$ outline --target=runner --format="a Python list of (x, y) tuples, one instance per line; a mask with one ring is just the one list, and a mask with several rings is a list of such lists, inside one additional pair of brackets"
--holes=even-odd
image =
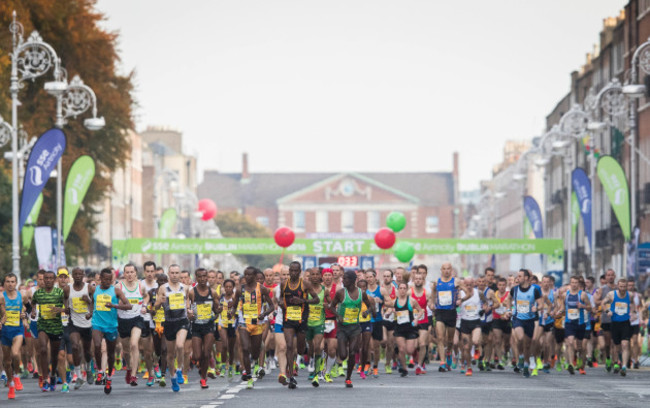
[(504, 366), (501, 361), (506, 358), (506, 353), (510, 346), (510, 340), (512, 329), (508, 312), (510, 309), (509, 292), (507, 289), (507, 279), (499, 277), (496, 282), (497, 286), (496, 298), (499, 302), (493, 312), (494, 352), (495, 350), (495, 362), (497, 370), (504, 370)]
[[(359, 322), (361, 330), (361, 338), (359, 352), (355, 357), (355, 360), (358, 365), (358, 369), (361, 379), (366, 379), (368, 374), (369, 366), (370, 344), (373, 330), (373, 326), (371, 314), (364, 303), (362, 303), (359, 318)], [(371, 298), (367, 291), (367, 281), (364, 279), (360, 279), (357, 274), (357, 287)]]
[[(266, 353), (265, 366), (267, 371), (271, 372), (272, 370), (276, 368), (274, 356), (275, 354), (275, 337), (274, 333), (275, 329), (275, 313), (271, 313), (265, 320), (263, 335), (262, 339)], [(274, 282), (275, 274), (272, 268), (268, 268), (263, 271), (264, 275), (264, 281), (263, 285), (268, 289), (271, 297), (277, 299), (277, 291), (279, 294), (279, 284)]]
[[(158, 378), (160, 387), (166, 387), (166, 379), (165, 375), (167, 368), (167, 346), (164, 337), (164, 328), (165, 314), (163, 308), (155, 309), (155, 304), (159, 287), (167, 283), (169, 278), (163, 273), (158, 273), (156, 276), (156, 286), (148, 291), (149, 299), (148, 308), (148, 313), (152, 320), (151, 324), (152, 328), (151, 333), (153, 349), (157, 357), (158, 369), (155, 374)], [(147, 386), (153, 380), (150, 376)]]
[[(62, 392), (69, 392), (69, 385), (72, 381), (72, 373), (69, 368), (69, 366), (73, 365), (73, 356), (72, 343), (70, 338), (69, 315), (68, 301), (66, 296), (66, 301), (64, 309), (61, 313), (61, 317), (63, 329), (58, 356), (58, 365), (65, 368), (65, 381), (62, 386)], [(69, 286), (69, 271), (65, 266), (57, 268), (57, 281), (54, 285), (59, 288), (64, 289)]]
[[(149, 387), (154, 386), (155, 378), (160, 376), (160, 370), (158, 366), (154, 368), (153, 361), (154, 344), (153, 343), (153, 330), (155, 327), (152, 316), (147, 309), (151, 303), (150, 298), (146, 298), (150, 301), (145, 303), (144, 313), (142, 314), (143, 324), (142, 332), (140, 338), (140, 347), (144, 359), (146, 370), (144, 377), (147, 381), (146, 385)], [(156, 281), (156, 264), (151, 261), (146, 261), (143, 266), (144, 278), (141, 282), (141, 286), (145, 294), (150, 297), (153, 290), (157, 289), (158, 285)]]
[[(184, 360), (184, 348), (189, 328), (189, 320), (187, 316), (187, 311), (189, 304), (188, 292), (190, 288), (180, 282), (181, 274), (181, 270), (180, 266), (176, 264), (171, 264), (168, 269), (169, 273), (169, 282), (159, 287), (156, 302), (154, 306), (156, 311), (162, 306), (164, 310), (165, 319), (163, 326), (167, 349), (167, 366), (170, 371), (173, 392), (181, 391), (179, 386), (185, 383), (183, 374)], [(178, 363), (175, 375), (173, 374), (175, 359)]]
[(392, 374), (391, 362), (396, 365), (396, 359), (394, 359), (395, 341), (394, 337), (395, 321), (395, 314), (393, 311), (394, 301), (397, 296), (397, 285), (393, 278), (394, 274), (392, 270), (386, 269), (383, 273), (383, 280), (381, 284), (381, 291), (384, 302), (382, 306), (382, 323), (384, 327), (385, 349), (385, 374)]
[(407, 284), (403, 282), (399, 284), (396, 297), (394, 303), (394, 308), (396, 319), (394, 334), (398, 349), (398, 358), (400, 365), (399, 372), (402, 377), (406, 377), (408, 374), (405, 355), (407, 354), (412, 355), (415, 351), (418, 342), (419, 334), (417, 326), (417, 320), (420, 320), (426, 313), (421, 308), (417, 302), (413, 301)]
[(521, 269), (518, 273), (518, 285), (512, 288), (510, 292), (509, 298), (514, 306), (514, 312), (512, 315), (512, 325), (519, 356), (518, 368), (523, 368), (523, 373), (524, 377), (530, 377), (530, 366), (536, 366), (536, 362), (534, 358), (533, 343), (535, 328), (539, 323), (537, 314), (537, 310), (541, 310), (544, 299), (539, 286), (531, 284), (531, 274), (529, 270), (525, 269)]
[[(336, 315), (327, 307), (325, 307), (324, 338), (326, 356), (324, 380), (329, 383), (333, 381), (331, 376), (338, 376), (339, 370), (337, 360), (337, 338), (336, 340), (337, 328)], [(327, 298), (331, 300), (336, 295), (337, 287), (333, 280), (333, 270), (330, 268), (324, 268), (322, 272), (322, 278), (324, 289), (327, 294)]]
[[(264, 378), (265, 372), (262, 366), (256, 373), (251, 370), (251, 356), (257, 360), (256, 367), (260, 366), (261, 361), (259, 361), (263, 327), (261, 323), (266, 316), (274, 310), (273, 303), (269, 295), (268, 289), (256, 281), (256, 268), (249, 266), (244, 271), (244, 282), (235, 294), (235, 301), (230, 313), (233, 314), (240, 309), (241, 312), (239, 326), (239, 339), (241, 347), (241, 353), (244, 370), (241, 377), (242, 381), (247, 381), (247, 388), (253, 388), (253, 375), (257, 375), (258, 379)], [(268, 308), (263, 313), (262, 308), (263, 303), (267, 304)]]
[(569, 373), (573, 375), (575, 371), (574, 367), (581, 358), (583, 363), (576, 367), (582, 375), (586, 374), (584, 367), (585, 356), (582, 353), (582, 342), (584, 338), (586, 329), (585, 314), (581, 311), (584, 309), (588, 311), (591, 310), (591, 304), (586, 292), (580, 290), (580, 276), (572, 276), (570, 279), (570, 289), (565, 292), (561, 292), (558, 297), (558, 310), (555, 312), (563, 311), (565, 315), (565, 342)]
[[(417, 352), (417, 363), (415, 372), (417, 376), (426, 374), (426, 370), (423, 365), (426, 354), (427, 347), (429, 343), (429, 322), (426, 313), (423, 314), (417, 324), (419, 334), (418, 343), (419, 348)], [(420, 308), (425, 311), (430, 298), (430, 292), (424, 287), (426, 274), (418, 267), (413, 276), (413, 286), (411, 289), (411, 296), (415, 302), (417, 302)]]
[[(639, 367), (639, 359), (641, 351), (642, 340), (640, 338), (640, 319), (641, 321), (640, 313), (636, 313), (630, 320), (631, 331), (630, 346), (630, 361), (626, 362), (628, 367), (638, 369)], [(628, 279), (627, 286), (628, 292), (631, 296), (631, 300), (634, 304), (637, 311), (642, 310), (642, 304), (639, 294), (636, 290), (634, 281)]]
[[(539, 343), (538, 348), (544, 356), (544, 362), (539, 357), (537, 360), (537, 366), (532, 371), (535, 376), (538, 370), (542, 370), (548, 374), (552, 363), (554, 354), (554, 346), (553, 329), (555, 320), (554, 317), (554, 308), (556, 307), (554, 287), (554, 277), (551, 275), (546, 275), (542, 278), (541, 287), (542, 295), (550, 301), (550, 306), (544, 301), (543, 308), (539, 313), (539, 324), (536, 329), (538, 332), (536, 337)], [(559, 309), (562, 310), (561, 306)]]
[(316, 293), (319, 300), (317, 304), (309, 304), (308, 326), (306, 335), (306, 339), (309, 345), (310, 361), (310, 368), (313, 367), (309, 375), (309, 379), (314, 387), (319, 387), (319, 373), (322, 372), (323, 337), (325, 328), (325, 302), (329, 303), (330, 297), (321, 281), (322, 275), (318, 268), (312, 268), (309, 272), (309, 276), (310, 282)]
[(492, 365), (491, 359), (494, 354), (494, 350), (493, 346), (494, 342), (493, 337), (493, 319), (494, 321), (493, 309), (499, 306), (499, 300), (495, 295), (495, 291), (488, 286), (488, 278), (482, 275), (477, 278), (477, 288), (487, 300), (487, 310), (485, 310), (481, 317), (481, 346), (482, 352), (479, 357), (477, 365), (480, 371), (491, 371), (493, 367), (490, 366)]
[[(353, 356), (359, 351), (359, 337), (361, 330), (359, 323), (359, 316), (361, 308), (361, 302), (365, 303), (367, 308), (374, 314), (373, 306), (367, 294), (356, 287), (356, 274), (353, 272), (345, 272), (343, 278), (343, 288), (338, 290), (329, 305), (329, 309), (336, 312), (339, 324), (337, 330), (338, 350), (338, 354), (341, 361)], [(355, 365), (350, 362), (348, 363), (345, 384), (346, 388), (353, 388), (351, 377)], [(340, 308), (336, 308), (340, 303)]]
[[(55, 391), (56, 387), (56, 378), (54, 375), (50, 376), (50, 363), (52, 374), (58, 373), (63, 382), (66, 380), (65, 371), (65, 366), (58, 365), (58, 356), (63, 330), (63, 325), (61, 317), (66, 300), (62, 289), (54, 286), (55, 278), (54, 272), (50, 271), (46, 271), (43, 276), (43, 280), (44, 286), (35, 291), (31, 299), (32, 307), (32, 318), (36, 318), (36, 307), (39, 311), (37, 324), (38, 328), (39, 360), (39, 366), (41, 375), (44, 381), (42, 388), (42, 392)], [(62, 392), (68, 392), (67, 382), (62, 383)], [(49, 383), (46, 382), (49, 375)]]
[(189, 316), (192, 321), (192, 335), (193, 355), (199, 362), (200, 385), (202, 389), (207, 389), (207, 373), (209, 360), (215, 337), (215, 316), (220, 314), (221, 309), (217, 292), (208, 286), (208, 273), (206, 269), (202, 268), (195, 269), (195, 277), (197, 284), (189, 293), (189, 299), (191, 303), (191, 308), (189, 311)]
[[(289, 373), (289, 389), (295, 389), (297, 385), (295, 378), (295, 373), (292, 367), (296, 358), (296, 349), (298, 355), (303, 355), (305, 350), (305, 339), (307, 327), (308, 308), (304, 304), (319, 304), (319, 299), (316, 291), (311, 285), (308, 280), (301, 279), (301, 264), (296, 261), (290, 263), (289, 268), (289, 278), (282, 287), (280, 297), (283, 310), (283, 329), (285, 337), (287, 350), (286, 354)], [(309, 294), (312, 299), (307, 299)]]
[[(607, 309), (603, 307), (601, 309), (601, 316), (599, 337), (598, 341), (601, 357), (605, 356), (606, 371), (610, 372), (612, 368), (611, 349), (612, 349), (611, 338), (611, 314), (603, 312)], [(615, 283), (616, 274), (613, 269), (608, 269), (605, 274), (605, 283), (596, 293), (594, 297), (597, 306), (602, 306), (604, 299), (608, 296), (609, 292), (615, 291), (617, 287)]]
[[(452, 367), (452, 359), (451, 352), (453, 345), (457, 317), (456, 304), (458, 289), (465, 289), (465, 287), (452, 276), (452, 265), (448, 262), (444, 262), (441, 267), (441, 276), (435, 285), (432, 285), (432, 292), (431, 297), (435, 302), (434, 310), (436, 321), (436, 336), (438, 343), (438, 351), (440, 358), (440, 364), (439, 371), (442, 372), (450, 371)], [(465, 293), (470, 293), (466, 289)]]
[(98, 369), (96, 384), (102, 383), (102, 340), (105, 340), (107, 357), (106, 378), (104, 389), (104, 394), (109, 394), (112, 390), (112, 377), (114, 372), (115, 352), (116, 343), (118, 335), (118, 321), (117, 310), (130, 310), (133, 306), (125, 296), (120, 287), (112, 285), (114, 276), (112, 269), (106, 268), (101, 270), (100, 275), (100, 285), (93, 288), (89, 288), (89, 294), (93, 300), (94, 310), (92, 313), (92, 334), (94, 346), (95, 359)]
[(233, 377), (234, 364), (235, 346), (237, 341), (236, 330), (236, 320), (233, 315), (229, 315), (229, 310), (233, 307), (235, 295), (234, 296), (235, 281), (228, 279), (222, 283), (223, 292), (220, 297), (221, 310), (219, 322), (219, 328), (220, 338), (222, 342), (221, 355), (221, 367), (220, 371), (222, 377), (226, 375), (226, 370), (229, 380)]
[(79, 267), (72, 270), (73, 285), (67, 285), (64, 289), (64, 294), (69, 300), (68, 304), (70, 317), (69, 328), (72, 345), (74, 370), (77, 378), (74, 388), (79, 390), (87, 380), (83, 378), (81, 371), (81, 362), (83, 356), (87, 366), (89, 366), (92, 358), (91, 341), (92, 343), (92, 325), (90, 312), (92, 305), (89, 289), (89, 284), (84, 282), (84, 273)]
[(630, 319), (636, 317), (636, 308), (627, 290), (627, 279), (621, 277), (618, 281), (618, 290), (609, 292), (603, 302), (603, 306), (604, 314), (608, 314), (611, 318), (611, 339), (614, 346), (614, 356), (621, 356), (621, 362), (617, 361), (614, 366), (614, 374), (617, 374), (620, 368), (620, 376), (626, 376), (627, 364), (630, 355), (629, 344), (631, 334)]
[(133, 386), (137, 386), (137, 372), (140, 359), (139, 344), (142, 333), (145, 332), (145, 323), (142, 315), (145, 311), (142, 310), (142, 303), (148, 304), (147, 293), (143, 284), (137, 278), (137, 270), (135, 264), (129, 263), (123, 267), (124, 275), (124, 279), (117, 285), (126, 298), (133, 307), (127, 310), (118, 310), (118, 332), (123, 349), (124, 359), (127, 365), (125, 378), (126, 384)]
[(478, 351), (481, 339), (481, 320), (480, 322), (481, 308), (485, 314), (489, 310), (488, 301), (483, 292), (474, 287), (473, 277), (466, 277), (462, 283), (469, 291), (461, 290), (459, 297), (461, 301), (460, 308), (460, 333), (462, 346), (461, 373), (465, 372), (465, 376), (472, 376), (472, 357), (471, 352), (472, 346)]
[(4, 368), (7, 377), (8, 393), (8, 399), (15, 399), (15, 392), (23, 389), (20, 377), (21, 349), (23, 344), (24, 332), (23, 320), (25, 317), (23, 296), (20, 292), (16, 290), (17, 278), (15, 274), (9, 272), (4, 279), (4, 288), (3, 295), (0, 299), (0, 312), (2, 315), (0, 322), (1, 331), (0, 336), (0, 341), (2, 348)]
[(375, 378), (378, 377), (378, 366), (380, 358), (381, 344), (385, 345), (384, 338), (384, 328), (382, 315), (381, 311), (383, 307), (384, 299), (381, 286), (378, 285), (376, 271), (372, 269), (368, 269), (365, 274), (365, 278), (368, 286), (367, 293), (371, 298), (375, 307), (375, 312), (374, 317), (371, 318), (372, 326), (372, 331), (371, 348), (373, 355), (373, 362), (372, 373)]

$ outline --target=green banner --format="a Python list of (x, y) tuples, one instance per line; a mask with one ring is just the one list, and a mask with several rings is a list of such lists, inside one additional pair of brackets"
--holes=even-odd
[(532, 228), (530, 221), (527, 216), (524, 216), (524, 233), (523, 237), (526, 239), (530, 239), (533, 231)]
[(35, 226), (37, 222), (38, 216), (40, 212), (43, 201), (43, 196), (41, 192), (38, 197), (28, 216), (25, 224), (22, 230), (22, 241), (23, 253), (26, 254), (28, 253), (34, 236)]
[[(212, 239), (189, 238), (183, 239), (158, 239), (136, 238), (138, 239), (113, 240), (113, 259), (122, 259), (130, 254), (185, 254), (210, 253), (221, 254), (225, 253), (254, 255), (263, 254), (282, 254), (282, 249), (270, 238), (234, 238)], [(554, 255), (563, 254), (563, 241), (559, 239), (405, 239), (401, 241), (410, 242), (414, 247), (417, 254), (497, 254), (532, 253)], [(297, 254), (336, 254), (340, 255), (381, 254), (386, 253), (376, 246), (373, 239), (297, 239), (285, 252)]]
[(628, 186), (625, 174), (619, 163), (612, 156), (603, 156), (598, 160), (597, 167), (597, 173), (616, 216), (626, 241), (629, 241), (631, 232), (630, 223), (630, 204)]
[(177, 216), (177, 211), (173, 208), (167, 208), (163, 213), (160, 219), (158, 233), (158, 238), (170, 238), (172, 230), (176, 222)]
[(65, 195), (63, 213), (63, 226), (62, 233), (64, 243), (67, 239), (71, 228), (84, 198), (95, 174), (95, 165), (94, 161), (90, 156), (82, 155), (71, 166), (66, 182)]
[(572, 228), (572, 239), (576, 236), (578, 226), (581, 215), (580, 207), (576, 193), (572, 192), (571, 212)]

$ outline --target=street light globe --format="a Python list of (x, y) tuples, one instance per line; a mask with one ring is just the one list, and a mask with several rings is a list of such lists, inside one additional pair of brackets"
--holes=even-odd
[(646, 89), (645, 85), (639, 84), (631, 84), (629, 85), (625, 85), (622, 89), (622, 93), (632, 98), (638, 98), (642, 97), (645, 93)]
[(45, 83), (44, 86), (45, 91), (49, 93), (50, 95), (57, 96), (61, 95), (67, 90), (68, 86), (67, 82), (61, 81), (51, 81)]
[(105, 121), (104, 117), (92, 117), (94, 118), (89, 118), (84, 120), (84, 126), (88, 129), (92, 131), (100, 130), (101, 129), (105, 126)]

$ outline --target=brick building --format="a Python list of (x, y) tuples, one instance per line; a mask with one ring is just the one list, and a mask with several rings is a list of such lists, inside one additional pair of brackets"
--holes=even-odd
[(452, 172), (392, 173), (249, 173), (247, 154), (243, 154), (242, 173), (223, 173), (216, 171), (206, 171), (198, 188), (199, 198), (211, 198), (216, 202), (220, 212), (238, 212), (272, 231), (281, 226), (290, 226), (298, 237), (314, 237), (327, 234), (348, 235), (372, 235), (385, 224), (386, 216), (392, 211), (401, 211), (407, 216), (407, 228), (400, 235), (404, 237), (437, 238), (451, 238), (460, 235), (458, 177), (458, 154), (455, 152)]

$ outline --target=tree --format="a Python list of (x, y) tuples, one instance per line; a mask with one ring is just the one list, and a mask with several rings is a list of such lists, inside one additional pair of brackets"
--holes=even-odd
[[(270, 231), (258, 224), (252, 222), (244, 215), (234, 212), (229, 212), (225, 213), (220, 213), (215, 220), (222, 234), (226, 238), (267, 238), (271, 237)], [(238, 257), (244, 264), (255, 266), (261, 269), (271, 267), (278, 262), (278, 258), (273, 255), (238, 255)]]
[[(67, 149), (63, 156), (63, 174), (67, 175), (72, 162), (82, 154), (89, 154), (96, 161), (96, 176), (85, 198), (66, 243), (68, 260), (89, 252), (91, 238), (96, 226), (96, 207), (111, 191), (111, 174), (124, 163), (131, 151), (125, 130), (133, 128), (132, 109), (134, 103), (133, 92), (133, 73), (119, 75), (116, 70), (119, 59), (116, 47), (117, 33), (105, 31), (97, 24), (106, 17), (94, 9), (95, 0), (2, 0), (0, 4), (0, 91), (0, 113), (6, 120), (12, 116), (9, 89), (10, 80), (12, 39), (8, 27), (12, 20), (12, 11), (17, 11), (19, 21), (23, 24), (25, 39), (34, 30), (38, 31), (42, 38), (55, 49), (70, 79), (77, 74), (96, 92), (99, 114), (106, 118), (106, 126), (101, 130), (92, 132), (84, 128), (82, 119), (71, 119), (64, 129), (67, 139)], [(44, 77), (26, 82), (20, 92), (19, 123), (29, 135), (39, 135), (54, 125), (55, 99), (44, 91), (43, 83), (52, 79), (52, 73), (48, 72)], [(44, 189), (44, 202), (37, 224), (54, 226), (56, 222), (56, 180), (49, 180)], [(0, 227), (0, 252), (11, 252), (11, 222), (8, 228)], [(7, 218), (11, 220), (11, 194), (0, 196), (0, 220)], [(0, 166), (0, 191), (4, 191), (7, 183), (11, 183), (11, 166), (4, 163)], [(0, 256), (0, 269), (9, 270), (11, 265)], [(4, 206), (7, 199), (10, 206)]]

